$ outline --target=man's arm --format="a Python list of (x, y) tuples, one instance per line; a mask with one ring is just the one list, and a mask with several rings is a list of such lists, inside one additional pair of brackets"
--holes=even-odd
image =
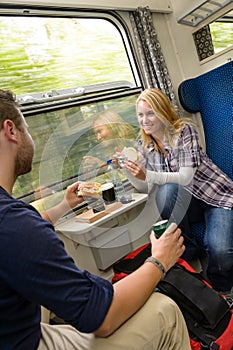
[(70, 210), (77, 206), (79, 203), (83, 202), (83, 197), (77, 195), (78, 188), (80, 182), (77, 182), (67, 187), (65, 195), (62, 201), (57, 205), (43, 212), (41, 215), (44, 219), (52, 223), (53, 224), (55, 224), (57, 220)]
[[(151, 262), (147, 262), (129, 276), (128, 276), (114, 284), (114, 295), (112, 303), (106, 316), (103, 323), (95, 333), (96, 335), (104, 337), (110, 335), (139, 309), (147, 300), (162, 277), (161, 270)], [(169, 270), (183, 253), (185, 249), (180, 229), (173, 223), (169, 227), (163, 235), (158, 239), (155, 238), (154, 232), (152, 232), (150, 237), (152, 245), (152, 256), (158, 260), (164, 267), (166, 271)]]

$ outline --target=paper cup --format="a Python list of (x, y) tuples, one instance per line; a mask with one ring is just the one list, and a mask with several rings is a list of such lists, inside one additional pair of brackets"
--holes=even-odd
[(108, 204), (110, 204), (116, 201), (116, 197), (114, 188), (114, 184), (112, 183), (107, 183), (102, 185), (102, 198), (103, 198), (105, 203)]
[(162, 235), (169, 225), (168, 220), (163, 220), (158, 222), (153, 225), (153, 230), (155, 233), (156, 238), (158, 238)]

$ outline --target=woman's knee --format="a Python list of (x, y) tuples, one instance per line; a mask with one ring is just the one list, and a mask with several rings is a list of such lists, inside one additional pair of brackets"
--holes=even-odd
[(177, 196), (179, 186), (177, 184), (167, 183), (166, 184), (159, 186), (156, 192), (156, 198), (161, 199), (159, 198), (164, 199), (166, 197), (170, 197), (174, 195)]
[(233, 254), (232, 247), (229, 246), (213, 245), (211, 247), (207, 246), (207, 250), (209, 258), (209, 264), (213, 264), (218, 266), (222, 269), (220, 270), (227, 270), (232, 269), (233, 265)]
[(174, 204), (177, 198), (178, 190), (178, 185), (169, 183), (168, 183), (161, 186), (159, 186), (156, 192), (156, 196), (155, 197), (157, 205), (160, 211), (170, 208), (171, 205), (175, 205)]

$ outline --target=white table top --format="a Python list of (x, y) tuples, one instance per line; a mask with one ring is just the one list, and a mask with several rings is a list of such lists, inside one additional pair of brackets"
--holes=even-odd
[[(71, 238), (73, 238), (78, 235), (82, 235), (91, 231), (93, 228), (97, 229), (102, 226), (101, 225), (131, 209), (134, 208), (147, 200), (148, 196), (148, 194), (142, 193), (133, 193), (132, 195), (133, 199), (130, 203), (124, 204), (121, 207), (106, 215), (92, 223), (82, 222), (78, 220), (76, 216), (73, 217), (64, 222), (61, 223), (55, 226), (56, 231), (57, 231)], [(77, 239), (74, 240), (77, 241)]]

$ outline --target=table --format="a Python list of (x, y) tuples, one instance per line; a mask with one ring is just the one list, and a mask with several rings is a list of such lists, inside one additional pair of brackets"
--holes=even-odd
[(69, 218), (65, 221), (55, 226), (56, 232), (63, 241), (68, 252), (73, 258), (78, 267), (82, 269), (86, 269), (92, 273), (102, 276), (107, 279), (111, 279), (113, 273), (112, 266), (114, 263), (133, 250), (149, 241), (149, 233), (154, 222), (156, 221), (151, 213), (156, 211), (154, 203), (154, 198), (150, 199), (148, 195), (144, 193), (132, 193), (133, 201), (126, 204), (96, 221), (93, 223), (82, 222), (78, 221), (76, 216)]

